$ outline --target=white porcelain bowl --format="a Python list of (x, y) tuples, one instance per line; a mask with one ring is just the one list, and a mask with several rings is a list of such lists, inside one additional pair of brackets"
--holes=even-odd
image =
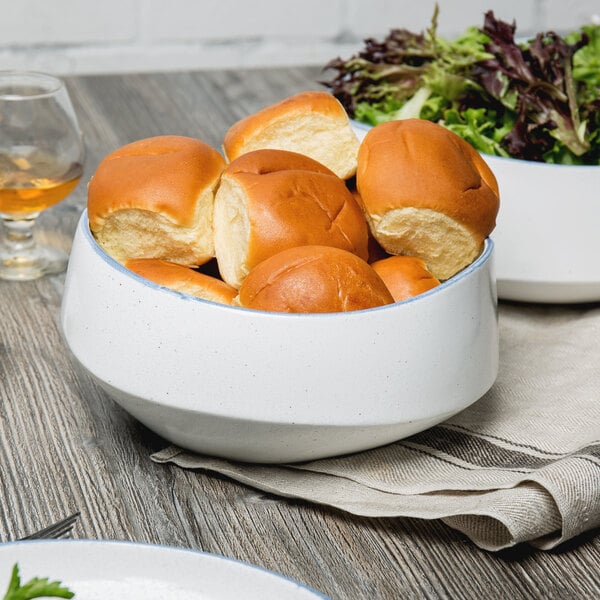
[(74, 239), (65, 286), (62, 309), (62, 325), (65, 338), (74, 356), (108, 394), (142, 423), (168, 440), (194, 451), (243, 461), (266, 462), (300, 461), (364, 450), (398, 440), (442, 421), (478, 400), (492, 386), (498, 371), (498, 337), (496, 291), (492, 268), (493, 243), (488, 241), (480, 258), (464, 271), (437, 288), (409, 301), (371, 310), (330, 314), (282, 314), (228, 307), (177, 293), (152, 283), (128, 271), (104, 253), (92, 237), (84, 211)]
[[(491, 236), (495, 243), (495, 256), (498, 298), (508, 300), (547, 303), (571, 303), (600, 301), (600, 166), (575, 166), (553, 165), (487, 155), (483, 156), (498, 180), (500, 192), (500, 209), (495, 230)], [(358, 122), (352, 122), (358, 136), (361, 140), (371, 127)]]
[(483, 156), (499, 182), (501, 202), (496, 228), (492, 235), (496, 245), (496, 272), (499, 298), (508, 300), (555, 303), (600, 301), (600, 166), (576, 166), (554, 165), (490, 156)]

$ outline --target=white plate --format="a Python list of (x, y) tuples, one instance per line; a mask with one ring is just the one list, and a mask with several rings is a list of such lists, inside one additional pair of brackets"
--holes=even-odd
[(22, 584), (35, 576), (61, 582), (76, 594), (73, 600), (106, 600), (110, 598), (133, 600), (260, 600), (268, 598), (283, 600), (311, 600), (327, 598), (297, 582), (258, 567), (216, 555), (190, 550), (129, 542), (89, 540), (47, 540), (0, 544), (0, 595), (6, 591), (13, 565), (18, 562)]
[[(547, 303), (571, 303), (600, 301), (600, 171), (600, 167), (552, 165), (485, 155), (485, 159), (497, 178), (500, 190), (501, 202), (496, 228), (491, 236), (496, 245), (495, 260), (498, 298), (506, 300)], [(352, 121), (357, 136), (362, 140), (371, 126)]]

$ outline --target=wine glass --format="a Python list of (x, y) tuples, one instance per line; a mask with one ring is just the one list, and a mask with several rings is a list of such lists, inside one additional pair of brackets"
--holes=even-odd
[(62, 249), (40, 244), (34, 238), (34, 226), (40, 213), (61, 201), (73, 191), (82, 176), (84, 151), (83, 139), (68, 92), (62, 79), (47, 74), (30, 72), (0, 71), (0, 218), (3, 235), (0, 239), (0, 278), (14, 280), (32, 280), (47, 274), (63, 272), (69, 257)]

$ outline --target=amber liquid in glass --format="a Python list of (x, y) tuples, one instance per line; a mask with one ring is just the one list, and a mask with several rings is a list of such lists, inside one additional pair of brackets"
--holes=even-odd
[(78, 163), (68, 164), (61, 163), (59, 159), (51, 154), (34, 150), (28, 153), (8, 154), (0, 152), (0, 213), (13, 218), (26, 218), (42, 211), (56, 204), (68, 196), (76, 186), (82, 175), (82, 165)]

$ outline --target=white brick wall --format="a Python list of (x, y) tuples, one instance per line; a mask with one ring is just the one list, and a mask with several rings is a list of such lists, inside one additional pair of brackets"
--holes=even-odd
[[(348, 57), (362, 47), (362, 40), (367, 37), (383, 37), (391, 27), (403, 27), (420, 32), (428, 27), (435, 0), (77, 0), (1, 0), (0, 25), (0, 69), (36, 69), (60, 74), (195, 69), (247, 66), (304, 64), (323, 64), (336, 56)], [(440, 14), (438, 32), (449, 37), (459, 34), (469, 25), (482, 25), (484, 11), (491, 9), (502, 19), (517, 22), (517, 33), (525, 36), (543, 30), (554, 29), (560, 32), (576, 28), (600, 15), (600, 0), (439, 0)]]

